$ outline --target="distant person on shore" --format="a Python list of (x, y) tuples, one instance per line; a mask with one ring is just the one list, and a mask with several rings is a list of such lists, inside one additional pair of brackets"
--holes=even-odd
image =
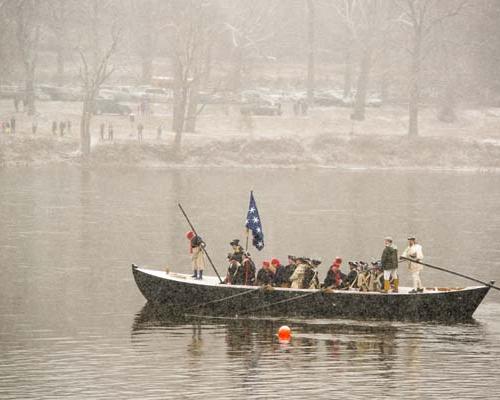
[(37, 132), (37, 130), (38, 124), (36, 119), (33, 119), (32, 124), (32, 133), (34, 136)]
[(58, 125), (56, 121), (53, 121), (52, 124), (52, 132), (53, 136), (57, 136), (57, 129)]
[(139, 142), (142, 142), (143, 138), (143, 134), (142, 134), (144, 127), (142, 123), (139, 123), (137, 126), (137, 137)]
[(10, 124), (8, 121), (3, 123), (3, 130), (4, 134), (9, 135), (10, 133)]
[(16, 133), (16, 120), (14, 116), (12, 116), (10, 121), (10, 125), (11, 133), (14, 134)]
[(15, 111), (18, 112), (19, 112), (19, 100), (17, 96), (15, 96), (13, 100), (14, 102)]
[(71, 135), (71, 121), (69, 120), (68, 119), (66, 123), (68, 135)]
[(299, 101), (295, 101), (293, 105), (293, 111), (295, 116), (298, 116), (299, 115), (299, 111), (300, 105)]
[(409, 293), (419, 293), (423, 291), (422, 283), (420, 277), (420, 273), (423, 269), (423, 265), (416, 263), (422, 261), (423, 257), (423, 253), (422, 246), (416, 243), (416, 239), (415, 236), (408, 236), (408, 247), (403, 251), (402, 256), (403, 257), (411, 259), (418, 262), (408, 262), (408, 268), (412, 275), (413, 285), (413, 290)]
[(105, 125), (106, 124), (102, 123), (100, 125), (100, 140), (103, 141), (105, 140), (104, 131), (105, 133)]
[(388, 293), (390, 289), (390, 280), (393, 279), (394, 285), (393, 292), (398, 293), (399, 281), (397, 272), (398, 264), (398, 260), (397, 247), (393, 243), (392, 237), (386, 237), (384, 240), (385, 247), (382, 254), (381, 259), (381, 265), (384, 272), (384, 285), (383, 292)]
[(308, 109), (308, 105), (307, 100), (303, 99), (301, 99), (300, 102), (300, 106), (301, 114), (303, 115), (307, 115)]
[(158, 140), (161, 139), (162, 133), (162, 125), (160, 124), (157, 129), (157, 138)]
[(63, 137), (64, 135), (65, 127), (65, 123), (64, 121), (60, 121), (59, 124), (59, 129), (60, 137)]
[(108, 129), (108, 139), (109, 141), (113, 141), (114, 139), (114, 129), (112, 124), (110, 123), (109, 122)]

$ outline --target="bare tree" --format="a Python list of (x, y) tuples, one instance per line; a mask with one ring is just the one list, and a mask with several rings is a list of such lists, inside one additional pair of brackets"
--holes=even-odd
[(312, 105), (314, 101), (315, 77), (315, 31), (316, 27), (315, 20), (315, 5), (313, 0), (306, 0), (307, 10), (307, 32), (308, 54), (307, 77), (307, 95), (308, 103)]
[(56, 63), (56, 81), (60, 84), (64, 83), (65, 65), (65, 59), (68, 51), (69, 45), (67, 38), (68, 38), (68, 28), (69, 16), (72, 6), (71, 1), (65, 0), (49, 0), (47, 3), (48, 7), (47, 11), (48, 13), (48, 28), (52, 31), (55, 43)]
[(164, 13), (170, 4), (158, 0), (130, 0), (129, 15), (130, 19), (128, 24), (133, 48), (133, 52), (139, 56), (141, 68), (141, 72), (140, 79), (143, 84), (150, 84), (153, 76), (153, 62), (157, 54), (159, 43), (159, 33), (163, 24), (162, 20), (169, 17)]
[(84, 96), (82, 114), (80, 126), (81, 146), (81, 152), (84, 157), (88, 157), (90, 153), (91, 143), (90, 125), (95, 106), (95, 101), (99, 93), (100, 87), (111, 75), (115, 71), (111, 64), (111, 58), (116, 53), (121, 33), (121, 29), (117, 26), (116, 21), (112, 23), (109, 32), (109, 39), (106, 44), (101, 40), (100, 31), (103, 11), (111, 7), (111, 3), (103, 3), (98, 0), (92, 0), (87, 2), (83, 7), (84, 24), (83, 28), (90, 34), (90, 42), (84, 43), (83, 41), (77, 49), (80, 56), (80, 71), (79, 75), (82, 83)]
[(38, 48), (40, 40), (41, 23), (40, 14), (40, 0), (17, 0), (10, 4), (16, 23), (16, 36), (19, 50), (24, 68), (25, 92), (24, 99), (28, 111), (28, 115), (34, 115), (36, 111), (35, 104), (35, 93), (34, 89), (35, 81), (35, 73), (38, 57)]
[(230, 3), (230, 9), (225, 24), (225, 33), (230, 37), (229, 44), (231, 50), (230, 59), (232, 67), (232, 72), (230, 78), (230, 86), (233, 92), (239, 93), (242, 87), (242, 78), (244, 73), (248, 68), (251, 59), (263, 59), (268, 55), (266, 51), (268, 46), (273, 40), (275, 36), (274, 19), (280, 5), (277, 0), (256, 0), (252, 1), (242, 0), (236, 0)]
[(468, 0), (451, 0), (447, 1), (429, 0), (398, 0), (396, 3), (402, 11), (398, 21), (409, 30), (409, 34), (410, 40), (407, 49), (411, 58), (409, 76), (409, 115), (408, 136), (413, 137), (418, 136), (418, 124), (419, 106), (421, 94), (421, 80), (422, 64), (425, 58), (429, 53), (429, 39), (434, 28), (444, 20), (457, 16), (467, 4)]
[(367, 0), (358, 4), (358, 12), (359, 16), (357, 24), (356, 36), (359, 43), (360, 53), (360, 61), (352, 119), (357, 120), (364, 120), (367, 93), (372, 67), (377, 55), (383, 53), (384, 47), (385, 32), (391, 27), (390, 8), (387, 1), (375, 0)]
[(0, 24), (0, 83), (4, 80), (9, 79), (12, 73), (14, 64), (14, 58), (11, 56), (14, 51), (12, 44), (13, 40), (13, 32), (11, 20), (9, 17), (9, 10), (7, 6), (7, 0), (0, 1), (0, 21), (2, 21)]
[(347, 37), (345, 41), (345, 48), (344, 52), (345, 56), (344, 63), (344, 74), (343, 97), (346, 98), (351, 98), (354, 64), (354, 56), (356, 44), (356, 33), (354, 17), (355, 0), (339, 0), (336, 2), (332, 3), (340, 20), (345, 27)]
[(198, 111), (198, 96), (201, 80), (206, 74), (205, 70), (208, 50), (217, 31), (219, 22), (214, 16), (214, 7), (212, 3), (206, 0), (190, 0), (188, 1), (176, 1), (172, 3), (171, 20), (168, 26), (172, 39), (171, 56), (174, 74), (174, 103), (172, 129), (175, 133), (175, 146), (180, 148), (182, 135), (185, 130), (194, 131), (196, 118)]

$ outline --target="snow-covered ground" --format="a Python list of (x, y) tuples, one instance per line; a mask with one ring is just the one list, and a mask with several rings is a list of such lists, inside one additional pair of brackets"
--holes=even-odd
[[(392, 105), (367, 109), (365, 122), (352, 122), (349, 117), (352, 110), (346, 108), (311, 108), (307, 116), (294, 116), (291, 105), (285, 104), (283, 116), (264, 116), (242, 117), (238, 105), (208, 105), (198, 118), (196, 133), (183, 133), (181, 151), (175, 151), (172, 146), (174, 134), (170, 130), (172, 110), (170, 104), (153, 104), (153, 115), (137, 116), (136, 105), (131, 104), (136, 122), (130, 123), (128, 116), (108, 115), (95, 116), (92, 121), (93, 163), (153, 166), (263, 166), (286, 167), (305, 166), (360, 168), (428, 168), (497, 170), (500, 166), (500, 109), (460, 109), (458, 122), (451, 124), (439, 122), (434, 109), (423, 108), (420, 117), (420, 138), (411, 141), (406, 135), (407, 125), (407, 108)], [(37, 102), (37, 117), (29, 117), (21, 112), (15, 113), (12, 100), (0, 100), (0, 122), (16, 116), (16, 135), (6, 136), (0, 132), (0, 165), (9, 165), (54, 162), (79, 162), (79, 124), (81, 102)], [(51, 123), (70, 120), (72, 125), (71, 132), (62, 137), (51, 135)], [(99, 125), (105, 123), (105, 137), (111, 122), (114, 132), (114, 142), (99, 140)], [(138, 144), (136, 127), (139, 122), (144, 125), (143, 142)], [(33, 120), (39, 126), (35, 135), (31, 132)], [(163, 128), (161, 137), (157, 138), (157, 129), (161, 124)]]

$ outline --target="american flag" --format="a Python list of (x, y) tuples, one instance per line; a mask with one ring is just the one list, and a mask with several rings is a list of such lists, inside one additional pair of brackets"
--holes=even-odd
[(260, 252), (264, 247), (264, 237), (262, 229), (262, 225), (253, 194), (251, 191), (250, 196), (250, 200), (249, 207), (247, 215), (246, 223), (245, 225), (247, 229), (252, 231), (253, 240), (253, 244)]

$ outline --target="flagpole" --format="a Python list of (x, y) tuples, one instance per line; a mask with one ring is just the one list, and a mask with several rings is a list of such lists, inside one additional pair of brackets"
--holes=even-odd
[[(245, 252), (248, 252), (249, 238), (249, 229), (250, 228), (246, 227), (246, 241)], [(250, 194), (250, 199), (251, 199), (253, 191), (251, 189)]]

